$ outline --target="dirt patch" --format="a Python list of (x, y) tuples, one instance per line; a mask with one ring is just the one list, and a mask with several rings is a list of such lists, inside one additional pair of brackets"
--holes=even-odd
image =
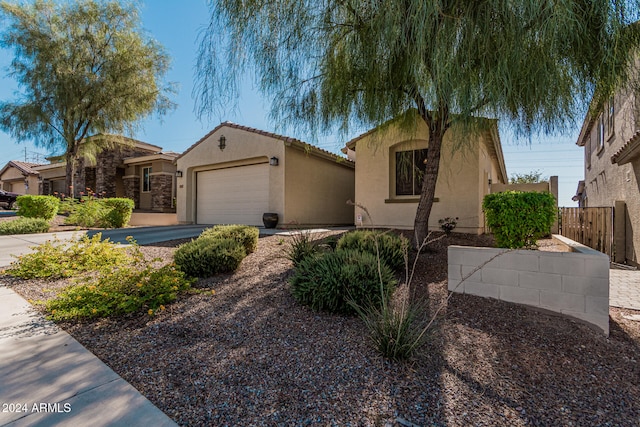
[[(369, 345), (365, 328), (359, 319), (314, 312), (294, 302), (287, 281), (292, 271), (291, 263), (282, 257), (288, 237), (272, 236), (260, 238), (257, 251), (246, 258), (236, 273), (200, 281), (198, 286), (215, 289), (215, 294), (185, 295), (156, 317), (146, 315), (61, 325), (180, 425), (339, 425), (390, 426), (411, 423), (422, 426), (457, 426), (636, 425), (640, 417), (640, 369), (639, 365), (640, 323), (629, 319), (634, 311), (611, 309), (611, 334), (609, 339), (578, 322), (500, 301), (464, 295), (453, 295), (436, 321), (428, 343), (409, 363), (391, 363), (380, 357)], [(413, 286), (416, 298), (424, 301), (427, 313), (433, 313), (447, 298), (447, 246), (452, 245), (491, 246), (492, 238), (453, 234), (431, 244), (418, 258)], [(5, 277), (1, 279), (28, 299), (50, 298), (61, 284), (41, 281), (22, 281)], [(146, 255), (170, 260), (176, 243), (142, 247)]]

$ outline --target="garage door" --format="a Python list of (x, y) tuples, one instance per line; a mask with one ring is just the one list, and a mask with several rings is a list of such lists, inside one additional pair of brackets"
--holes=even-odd
[(269, 165), (261, 164), (199, 172), (197, 176), (196, 213), (196, 221), (200, 224), (235, 224), (262, 225), (262, 214), (269, 211)]

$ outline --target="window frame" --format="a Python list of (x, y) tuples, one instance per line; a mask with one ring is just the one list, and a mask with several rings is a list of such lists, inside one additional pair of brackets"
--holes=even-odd
[[(408, 149), (396, 148), (393, 152), (393, 170), (389, 172), (393, 173), (393, 181), (390, 189), (391, 197), (398, 200), (419, 198), (421, 193), (422, 181), (417, 179), (416, 162), (416, 156), (420, 157), (424, 156), (426, 158), (428, 147), (416, 148), (406, 148)], [(407, 153), (411, 153), (411, 190), (411, 194), (406, 193), (401, 195), (399, 191), (398, 192), (400, 183), (398, 179), (401, 173), (398, 169), (400, 156)], [(421, 170), (424, 174), (425, 167), (418, 167), (417, 169)]]
[(141, 181), (141, 190), (143, 193), (147, 193), (151, 192), (151, 182), (152, 166), (148, 166), (146, 167), (142, 167)]

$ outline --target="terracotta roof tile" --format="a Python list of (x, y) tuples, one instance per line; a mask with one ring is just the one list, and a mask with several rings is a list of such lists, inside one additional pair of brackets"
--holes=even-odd
[(626, 143), (611, 156), (611, 163), (618, 163), (619, 165), (627, 163), (633, 158), (637, 155), (640, 155), (640, 130), (638, 130)]

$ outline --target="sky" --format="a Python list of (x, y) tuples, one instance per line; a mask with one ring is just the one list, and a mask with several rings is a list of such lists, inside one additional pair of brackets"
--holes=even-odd
[[(134, 138), (162, 147), (164, 151), (183, 152), (221, 122), (230, 121), (238, 124), (297, 138), (338, 154), (347, 141), (336, 133), (335, 137), (325, 137), (315, 142), (304, 135), (280, 128), (269, 120), (269, 99), (261, 95), (254, 87), (250, 75), (244, 80), (237, 106), (228, 110), (223, 116), (199, 119), (194, 110), (195, 102), (192, 96), (197, 52), (197, 38), (199, 33), (207, 24), (209, 12), (206, 0), (148, 0), (141, 3), (141, 14), (142, 26), (149, 36), (164, 46), (173, 62), (165, 81), (177, 83), (178, 93), (171, 97), (178, 107), (161, 118), (153, 116), (143, 122)], [(578, 206), (570, 199), (576, 192), (578, 181), (584, 178), (583, 149), (575, 145), (579, 131), (579, 123), (574, 130), (566, 134), (553, 137), (538, 137), (516, 140), (506, 127), (501, 126), (500, 133), (508, 176), (539, 171), (543, 178), (555, 175), (559, 176), (559, 206)], [(10, 160), (33, 161), (48, 155), (47, 151), (30, 143), (18, 143), (8, 134), (0, 131), (0, 168)], [(6, 74), (13, 54), (10, 50), (0, 49), (0, 100), (14, 100), (17, 83)]]

